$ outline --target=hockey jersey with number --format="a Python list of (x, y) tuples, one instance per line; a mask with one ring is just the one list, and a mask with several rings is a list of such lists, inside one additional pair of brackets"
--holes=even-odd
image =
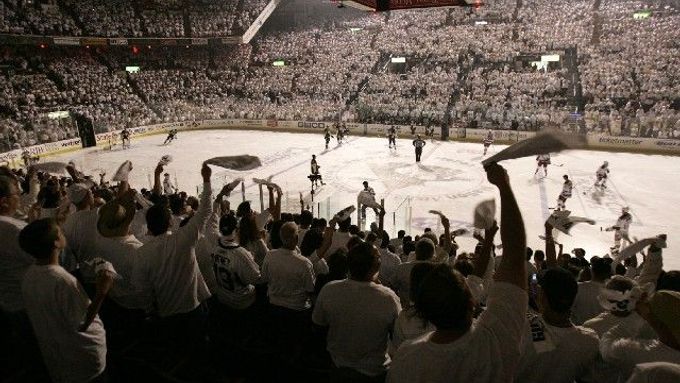
[(632, 222), (632, 215), (629, 213), (623, 213), (618, 219), (615, 227), (619, 229), (622, 233), (623, 232), (627, 233)]
[(254, 284), (259, 280), (261, 275), (259, 267), (249, 251), (233, 242), (221, 238), (218, 243), (213, 253), (213, 269), (217, 286), (216, 296), (221, 303), (234, 309), (245, 309), (254, 303), (255, 299), (255, 289)]

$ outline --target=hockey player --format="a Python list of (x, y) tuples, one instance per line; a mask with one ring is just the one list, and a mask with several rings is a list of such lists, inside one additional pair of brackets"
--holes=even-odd
[(374, 189), (370, 187), (367, 181), (363, 182), (364, 189), (359, 193), (359, 197), (358, 199), (361, 205), (361, 213), (362, 219), (366, 219), (366, 208), (372, 208), (376, 215), (380, 215), (382, 209), (381, 205), (376, 202), (375, 197), (375, 193)]
[(623, 207), (621, 214), (617, 220), (616, 225), (606, 228), (605, 231), (614, 231), (614, 244), (611, 248), (613, 252), (617, 252), (621, 250), (622, 240), (626, 241), (626, 245), (630, 245), (632, 243), (629, 237), (629, 228), (632, 221), (632, 216), (629, 212), (629, 207)]
[(388, 131), (388, 135), (387, 133), (388, 139), (388, 144), (390, 149), (393, 148), (396, 150), (396, 130), (394, 126), (391, 126)]
[(421, 157), (423, 149), (423, 148), (426, 144), (426, 142), (425, 141), (421, 139), (420, 135), (417, 135), (416, 139), (412, 143), (415, 148), (415, 150), (416, 162), (420, 162)]
[(29, 149), (24, 149), (21, 156), (24, 162), (26, 168), (28, 169), (33, 163), (32, 158), (33, 160), (33, 158), (28, 150)]
[(544, 177), (547, 177), (548, 173), (547, 166), (551, 163), (550, 154), (541, 154), (543, 155), (538, 155), (536, 159), (537, 163), (537, 168), (534, 175), (538, 174), (539, 170), (543, 167), (544, 173)]
[(489, 129), (486, 136), (483, 141), (484, 148), (484, 152), (483, 155), (486, 155), (487, 153), (488, 148), (494, 143), (494, 140), (493, 131)]
[(573, 184), (571, 180), (569, 180), (568, 175), (564, 175), (563, 178), (564, 179), (563, 188), (559, 196), (556, 211), (564, 210), (566, 207), (566, 200), (572, 196)]
[(165, 141), (164, 144), (164, 145), (168, 144), (174, 140), (176, 139), (177, 131), (178, 133), (177, 129), (173, 129), (168, 132), (168, 136)]
[(329, 145), (331, 138), (333, 138), (329, 128), (325, 128), (324, 134), (325, 144), (325, 149), (327, 150), (329, 149)]
[(341, 124), (337, 124), (336, 133), (336, 137), (338, 145), (341, 145), (344, 137), (344, 129), (339, 125)]
[(122, 147), (124, 149), (126, 149), (130, 147), (130, 131), (127, 129), (129, 128), (124, 128), (121, 133)]
[(311, 174), (309, 178), (312, 183), (312, 189), (314, 189), (314, 187), (318, 187), (318, 182), (322, 183), (321, 184), (321, 185), (325, 185), (319, 171), (320, 167), (317, 162), (316, 160), (316, 156), (312, 154), (312, 159), (310, 164), (311, 168)]
[(608, 167), (608, 162), (604, 161), (603, 165), (600, 166), (596, 172), (596, 181), (594, 185), (597, 189), (598, 188), (603, 191), (606, 189), (606, 182), (610, 171)]
[(411, 124), (410, 129), (412, 136), (416, 135), (416, 127), (412, 125)]

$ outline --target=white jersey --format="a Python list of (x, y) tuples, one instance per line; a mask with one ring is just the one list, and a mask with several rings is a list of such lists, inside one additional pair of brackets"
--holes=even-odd
[(607, 167), (601, 167), (597, 169), (596, 176), (599, 178), (605, 178), (608, 176), (609, 170)]
[(551, 159), (549, 154), (541, 154), (543, 155), (538, 155), (536, 160), (540, 163), (550, 163), (550, 161)]
[(260, 278), (260, 269), (249, 251), (235, 243), (224, 239), (220, 239), (213, 253), (213, 268), (217, 285), (216, 296), (221, 303), (237, 310), (246, 309), (255, 302), (255, 289), (254, 285)]
[(562, 191), (560, 195), (563, 197), (568, 198), (570, 198), (572, 196), (573, 188), (573, 184), (571, 180), (568, 180), (564, 182)]
[(618, 227), (621, 232), (627, 233), (632, 222), (632, 216), (628, 213), (626, 213), (621, 216), (618, 219), (616, 223), (616, 227)]

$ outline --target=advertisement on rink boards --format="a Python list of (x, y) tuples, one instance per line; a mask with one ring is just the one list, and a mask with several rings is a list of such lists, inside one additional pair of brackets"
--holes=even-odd
[(657, 152), (680, 153), (680, 140), (672, 139), (647, 138), (639, 137), (616, 137), (600, 135), (588, 135), (587, 140), (588, 148), (617, 149), (624, 149), (634, 151), (652, 151)]
[[(524, 140), (532, 137), (536, 135), (536, 132), (522, 131), (500, 130), (492, 130), (493, 132), (494, 140), (498, 141), (511, 142), (516, 142)], [(473, 139), (481, 141), (486, 137), (488, 133), (488, 129), (464, 129), (464, 135), (458, 137), (462, 138)]]

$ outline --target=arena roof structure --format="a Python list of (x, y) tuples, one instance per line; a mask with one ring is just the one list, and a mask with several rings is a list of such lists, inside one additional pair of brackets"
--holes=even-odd
[(404, 9), (419, 8), (441, 7), (452, 6), (479, 6), (483, 5), (482, 0), (351, 0), (349, 1), (340, 1), (341, 4), (344, 4), (368, 11), (384, 11)]

